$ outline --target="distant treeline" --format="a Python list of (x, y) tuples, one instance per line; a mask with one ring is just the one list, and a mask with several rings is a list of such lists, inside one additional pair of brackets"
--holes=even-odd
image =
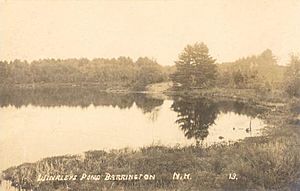
[(0, 61), (0, 83), (7, 85), (19, 84), (52, 83), (64, 83), (79, 84), (86, 83), (90, 84), (92, 83), (105, 88), (106, 87), (118, 86), (133, 89), (142, 89), (149, 84), (165, 81), (168, 75), (164, 72), (164, 68), (154, 60), (146, 57), (142, 58), (138, 58), (135, 62), (129, 57), (120, 57), (111, 59), (99, 58), (91, 60), (85, 58), (79, 59), (44, 59), (33, 61), (29, 64), (27, 61), (15, 60), (10, 62), (4, 61)]
[(219, 72), (219, 86), (242, 88), (279, 88), (282, 84), (286, 67), (278, 65), (276, 59), (271, 50), (267, 49), (260, 54), (251, 56), (245, 58), (241, 58), (233, 62), (224, 63), (218, 66)]
[(281, 66), (277, 64), (277, 59), (273, 54), (271, 50), (267, 49), (261, 53), (261, 54), (239, 59), (233, 62), (220, 64), (218, 68), (218, 79), (217, 86), (231, 88), (229, 87), (239, 88), (258, 89), (256, 90), (268, 91), (277, 90), (284, 91), (291, 96), (300, 96), (300, 59), (298, 56), (292, 55), (289, 61), (286, 66)]
[(73, 85), (91, 85), (106, 89), (144, 90), (147, 85), (165, 81), (172, 80), (175, 89), (181, 89), (188, 90), (196, 88), (209, 88), (213, 87), (226, 88), (249, 89), (256, 89), (265, 91), (278, 90), (283, 90), (292, 96), (300, 96), (300, 58), (296, 56), (291, 56), (291, 59), (287, 66), (281, 66), (277, 64), (277, 60), (271, 50), (267, 49), (260, 54), (238, 59), (237, 61), (226, 63), (217, 63), (215, 59), (210, 56), (208, 47), (203, 43), (194, 43), (196, 44), (186, 46), (179, 56), (174, 66), (163, 66), (158, 64), (155, 60), (144, 57), (139, 58), (135, 61), (128, 57), (122, 57), (109, 59), (99, 58), (90, 60), (85, 58), (77, 59), (43, 59), (31, 62), (16, 60), (10, 62), (4, 61), (0, 61), (0, 85), (4, 86), (19, 85), (29, 85), (34, 87), (36, 85), (51, 84), (56, 85), (60, 84)]

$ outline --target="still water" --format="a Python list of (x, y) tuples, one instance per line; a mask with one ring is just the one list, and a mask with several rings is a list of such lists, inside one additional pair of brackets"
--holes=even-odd
[(18, 165), (25, 162), (34, 162), (46, 157), (69, 154), (79, 154), (85, 151), (102, 149), (106, 150), (124, 148), (136, 149), (154, 144), (169, 146), (180, 146), (200, 144), (209, 145), (220, 142), (237, 141), (246, 137), (259, 135), (264, 124), (258, 117), (262, 111), (242, 103), (230, 102), (217, 102), (206, 99), (181, 98), (177, 97), (163, 100), (151, 98), (143, 94), (111, 94), (89, 90), (76, 90), (70, 89), (64, 90), (51, 89), (42, 91), (16, 90), (8, 92), (3, 91), (0, 95), (0, 171), (14, 165)]

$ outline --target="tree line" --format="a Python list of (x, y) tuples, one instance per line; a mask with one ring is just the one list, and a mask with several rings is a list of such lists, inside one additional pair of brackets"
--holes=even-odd
[(96, 84), (103, 87), (117, 86), (135, 89), (142, 89), (148, 84), (161, 82), (166, 80), (167, 76), (164, 71), (163, 67), (154, 60), (146, 57), (140, 57), (134, 62), (130, 57), (120, 57), (111, 59), (99, 58), (91, 60), (85, 58), (77, 59), (46, 59), (36, 60), (29, 63), (27, 61), (15, 60), (10, 62), (4, 61), (0, 61), (0, 83), (8, 85), (17, 84), (32, 84), (37, 83), (41, 84), (46, 83), (65, 83), (80, 84), (84, 83), (89, 84)]
[(85, 58), (77, 59), (46, 59), (36, 60), (29, 63), (27, 61), (15, 60), (10, 62), (4, 61), (0, 61), (0, 84), (4, 85), (23, 84), (65, 83), (76, 84), (93, 84), (105, 88), (124, 88), (138, 90), (144, 90), (147, 85), (165, 81), (172, 80), (175, 88), (187, 90), (195, 88), (208, 88), (215, 87), (226, 88), (255, 89), (264, 91), (279, 90), (285, 90), (290, 96), (300, 96), (300, 58), (297, 56), (291, 56), (290, 62), (285, 66), (278, 65), (276, 59), (271, 50), (267, 49), (260, 54), (242, 58), (232, 62), (224, 63), (216, 63), (216, 60), (209, 53), (208, 47), (203, 43), (194, 43), (196, 44), (187, 45), (180, 54), (174, 66), (161, 66), (153, 59), (146, 57), (141, 57), (134, 61), (128, 57), (122, 57), (109, 59), (103, 58), (99, 58), (90, 60)]

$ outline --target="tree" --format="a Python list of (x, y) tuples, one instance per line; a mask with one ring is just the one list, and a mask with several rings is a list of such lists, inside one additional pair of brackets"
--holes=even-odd
[(240, 88), (244, 83), (245, 79), (243, 75), (240, 70), (236, 71), (235, 71), (232, 73), (233, 79), (235, 86)]
[(137, 80), (134, 88), (137, 90), (144, 90), (145, 86), (152, 83), (158, 83), (163, 81), (167, 78), (165, 74), (163, 72), (163, 67), (158, 64), (155, 60), (147, 58), (148, 57), (141, 57), (137, 59), (136, 63), (135, 63), (138, 68), (138, 71)]
[(261, 53), (257, 58), (257, 62), (262, 65), (270, 66), (271, 65), (276, 65), (277, 61), (275, 56), (274, 56), (272, 51), (269, 49), (267, 49)]
[(290, 63), (288, 65), (285, 75), (286, 83), (285, 90), (290, 96), (294, 96), (299, 97), (300, 95), (300, 58), (297, 56), (293, 55), (292, 54)]
[(179, 56), (178, 61), (175, 62), (177, 70), (171, 77), (173, 82), (177, 84), (179, 83), (184, 88), (198, 87), (203, 88), (209, 87), (214, 85), (217, 73), (217, 69), (215, 64), (215, 60), (209, 54), (209, 50), (207, 46), (203, 43), (194, 43), (196, 44), (186, 46), (183, 51)]

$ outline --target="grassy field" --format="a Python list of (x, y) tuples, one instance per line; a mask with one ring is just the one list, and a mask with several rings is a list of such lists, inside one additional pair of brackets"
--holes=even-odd
[[(233, 99), (252, 103), (268, 109), (260, 117), (269, 125), (264, 130), (263, 136), (247, 138), (242, 141), (226, 145), (215, 145), (205, 148), (199, 146), (179, 147), (170, 148), (158, 145), (154, 145), (136, 150), (125, 149), (108, 151), (88, 151), (82, 156), (68, 156), (52, 157), (33, 163), (10, 168), (3, 172), (3, 178), (12, 181), (14, 185), (21, 185), (25, 188), (34, 188), (38, 190), (73, 190), (292, 190), (297, 182), (299, 185), (300, 173), (300, 134), (298, 114), (293, 112), (295, 107), (300, 103), (298, 99), (285, 99), (277, 92), (263, 96), (263, 94), (249, 90), (228, 90), (214, 89), (209, 91), (195, 90), (188, 93), (184, 92), (168, 92), (169, 95), (179, 94), (197, 97), (205, 96), (217, 99)], [(64, 175), (73, 174), (80, 176), (84, 173), (103, 176), (100, 180), (51, 181), (37, 182), (38, 174), (60, 174)], [(125, 174), (155, 174), (155, 180), (143, 180), (145, 179), (126, 181), (105, 181), (105, 173), (120, 175)], [(172, 180), (174, 172), (190, 174), (191, 179), (185, 180)], [(229, 179), (230, 175), (236, 175), (234, 179)]]

